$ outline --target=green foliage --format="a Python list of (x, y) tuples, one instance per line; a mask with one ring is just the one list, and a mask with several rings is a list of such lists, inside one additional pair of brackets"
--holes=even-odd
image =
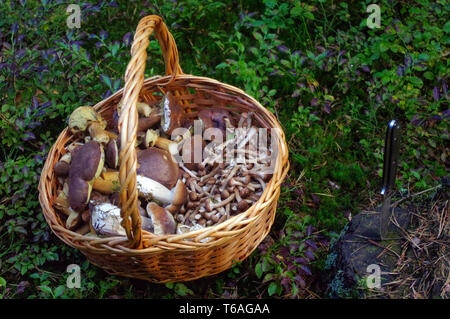
[[(82, 3), (82, 28), (69, 30), (66, 25), (66, 3), (61, 1), (10, 1), (0, 1), (0, 296), (6, 298), (162, 297), (173, 298), (195, 296), (232, 296), (238, 292), (250, 297), (261, 295), (250, 280), (260, 281), (267, 296), (302, 296), (302, 282), (314, 276), (315, 263), (320, 262), (322, 245), (314, 252), (316, 260), (298, 263), (308, 249), (307, 244), (291, 251), (292, 242), (321, 241), (305, 231), (311, 224), (326, 237), (340, 231), (346, 222), (345, 214), (356, 214), (372, 200), (379, 189), (385, 128), (389, 120), (397, 118), (403, 130), (397, 185), (401, 192), (415, 192), (433, 186), (439, 178), (448, 175), (448, 80), (449, 68), (446, 49), (450, 43), (449, 4), (445, 0), (408, 2), (378, 1), (381, 9), (381, 29), (368, 29), (366, 7), (373, 1), (276, 1), (187, 0), (177, 1), (98, 1), (94, 4)], [(282, 189), (277, 217), (270, 235), (277, 240), (211, 281), (180, 284), (145, 286), (137, 281), (110, 276), (87, 262), (82, 254), (66, 246), (52, 234), (42, 214), (38, 199), (38, 183), (46, 155), (63, 128), (70, 113), (79, 105), (93, 105), (121, 88), (135, 28), (140, 18), (149, 14), (161, 15), (175, 38), (180, 56), (180, 64), (185, 73), (210, 77), (243, 89), (276, 115), (284, 129), (289, 146), (291, 169)], [(164, 64), (158, 42), (152, 37), (148, 51), (146, 77), (164, 74)], [(73, 262), (82, 266), (82, 289), (65, 289), (66, 267)]]

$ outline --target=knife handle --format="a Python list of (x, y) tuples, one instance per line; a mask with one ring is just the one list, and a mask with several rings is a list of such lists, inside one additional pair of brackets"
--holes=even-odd
[(391, 120), (388, 125), (386, 133), (384, 153), (383, 179), (383, 183), (382, 187), (381, 194), (386, 197), (391, 193), (395, 186), (395, 180), (398, 162), (398, 158), (400, 139), (400, 128), (396, 120)]

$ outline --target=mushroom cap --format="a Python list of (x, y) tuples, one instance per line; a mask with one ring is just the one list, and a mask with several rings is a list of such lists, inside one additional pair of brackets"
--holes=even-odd
[(107, 122), (97, 113), (93, 107), (89, 106), (81, 106), (74, 110), (71, 114), (69, 118), (69, 128), (72, 133), (84, 132), (88, 127), (90, 122), (98, 122), (104, 130), (106, 128)]
[(142, 175), (155, 181), (163, 185), (169, 189), (172, 189), (175, 185), (177, 181), (179, 172), (179, 168), (177, 163), (173, 159), (169, 152), (165, 150), (154, 147), (151, 147), (144, 150), (138, 151), (137, 157), (138, 165), (137, 174)]
[(54, 169), (55, 175), (60, 177), (64, 177), (68, 176), (70, 167), (69, 163), (61, 160), (54, 165)]
[(77, 148), (77, 150), (73, 156), (69, 172), (68, 188), (69, 187), (68, 195), (70, 207), (76, 211), (80, 211), (84, 209), (89, 200), (92, 187), (90, 182), (99, 176), (103, 168), (104, 158), (104, 154), (103, 149), (99, 143), (95, 141), (92, 141)]
[(226, 127), (225, 123), (224, 118), (228, 118), (231, 119), (230, 113), (227, 110), (210, 108), (211, 109), (204, 109), (200, 111), (199, 111), (198, 115), (199, 119), (203, 120), (205, 130), (211, 128), (218, 128), (222, 130), (223, 131), (225, 131)]
[(95, 141), (91, 141), (77, 148), (76, 152), (73, 155), (69, 173), (69, 178), (77, 176), (86, 181), (90, 181), (99, 176), (103, 168), (104, 160), (104, 152), (101, 144)]
[(68, 198), (70, 207), (75, 211), (79, 212), (83, 210), (87, 205), (89, 200), (92, 187), (88, 182), (77, 176), (76, 176), (69, 179), (69, 187)]
[(113, 168), (115, 169), (118, 165), (119, 155), (118, 147), (115, 139), (110, 139), (105, 149), (105, 161), (108, 166), (108, 167)]
[(153, 223), (154, 231), (154, 235), (164, 235), (171, 234), (175, 233), (176, 229), (176, 223), (172, 215), (165, 209), (155, 203), (151, 202), (147, 206), (147, 213), (151, 218)]
[(161, 119), (161, 128), (165, 133), (170, 135), (175, 128), (181, 127), (182, 118), (184, 113), (183, 109), (176, 98), (171, 93), (167, 93), (163, 98), (161, 103), (162, 113), (163, 115)]

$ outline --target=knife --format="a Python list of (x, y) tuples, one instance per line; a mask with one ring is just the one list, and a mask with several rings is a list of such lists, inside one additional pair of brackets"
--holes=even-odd
[(388, 239), (388, 228), (392, 212), (391, 207), (391, 198), (395, 185), (395, 178), (397, 169), (400, 137), (399, 126), (397, 120), (391, 120), (388, 125), (386, 133), (384, 153), (383, 176), (383, 182), (381, 192), (382, 197), (383, 195), (383, 201), (381, 209), (380, 224), (380, 236), (382, 240)]

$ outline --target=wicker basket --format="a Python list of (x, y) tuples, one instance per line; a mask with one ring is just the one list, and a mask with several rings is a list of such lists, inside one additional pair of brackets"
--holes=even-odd
[[(61, 188), (53, 171), (53, 166), (66, 151), (66, 146), (74, 142), (75, 138), (67, 128), (62, 132), (51, 149), (42, 171), (39, 187), (39, 198), (46, 220), (57, 237), (73, 248), (77, 248), (94, 264), (111, 274), (162, 283), (167, 282), (187, 281), (219, 273), (231, 267), (233, 263), (247, 258), (268, 233), (275, 217), (277, 201), (280, 193), (280, 186), (289, 168), (288, 151), (283, 131), (274, 115), (261, 106), (256, 100), (235, 87), (221, 83), (213, 79), (183, 74), (179, 64), (177, 47), (172, 36), (159, 16), (152, 15), (143, 18), (138, 25), (131, 50), (131, 60), (128, 65), (125, 76), (125, 87), (108, 98), (95, 105), (95, 109), (107, 120), (111, 120), (113, 112), (122, 97), (124, 102), (119, 121), (121, 145), (119, 174), (121, 187), (120, 196), (121, 213), (124, 220), (129, 221), (124, 226), (128, 236), (101, 238), (81, 235), (65, 228), (63, 222), (53, 207), (57, 192)], [(136, 105), (138, 98), (151, 103), (158, 102), (163, 94), (169, 91), (178, 96), (185, 108), (195, 107), (199, 108), (218, 107), (224, 108), (237, 114), (250, 111), (254, 113), (255, 119), (261, 127), (277, 128), (276, 140), (278, 145), (278, 152), (274, 173), (259, 200), (246, 211), (230, 218), (223, 223), (181, 235), (158, 236), (142, 230), (140, 216), (137, 209), (136, 170), (137, 163), (135, 145), (138, 115)], [(162, 50), (166, 66), (166, 76), (155, 76), (144, 80), (144, 73), (150, 36), (154, 30)]]

